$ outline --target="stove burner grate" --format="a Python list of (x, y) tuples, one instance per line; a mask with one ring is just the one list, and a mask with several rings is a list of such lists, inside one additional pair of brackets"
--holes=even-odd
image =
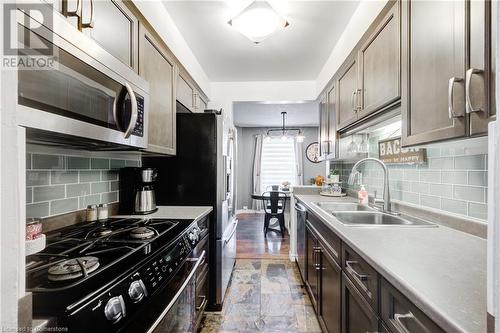
[(48, 269), (48, 279), (51, 281), (64, 281), (76, 279), (81, 277), (86, 276), (90, 273), (95, 271), (99, 266), (99, 260), (97, 257), (89, 256), (85, 256), (72, 259), (65, 260), (56, 264), (52, 266)]

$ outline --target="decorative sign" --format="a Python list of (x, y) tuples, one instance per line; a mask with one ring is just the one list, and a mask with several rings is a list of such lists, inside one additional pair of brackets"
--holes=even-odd
[(307, 148), (306, 149), (306, 156), (309, 161), (313, 163), (319, 163), (319, 144), (318, 142), (314, 142), (314, 143), (309, 144)]
[(422, 148), (401, 148), (401, 137), (384, 140), (379, 142), (379, 157), (384, 163), (389, 164), (423, 164), (427, 162), (426, 149)]

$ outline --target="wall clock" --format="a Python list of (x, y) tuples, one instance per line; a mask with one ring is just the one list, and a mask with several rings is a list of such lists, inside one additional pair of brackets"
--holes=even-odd
[(319, 152), (319, 144), (318, 142), (314, 142), (310, 144), (309, 144), (306, 149), (306, 156), (309, 161), (313, 163), (317, 163), (321, 162), (319, 160), (320, 155)]

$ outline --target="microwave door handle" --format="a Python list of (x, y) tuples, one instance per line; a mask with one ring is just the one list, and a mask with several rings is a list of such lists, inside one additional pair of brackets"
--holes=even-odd
[(127, 83), (125, 83), (125, 86), (130, 96), (131, 102), (131, 111), (132, 109), (131, 115), (130, 122), (128, 127), (124, 134), (125, 139), (129, 138), (133, 131), (135, 127), (137, 121), (138, 115), (137, 100), (134, 92), (131, 86)]
[(157, 327), (170, 310), (175, 304), (189, 284), (192, 279), (195, 278), (195, 275), (200, 265), (202, 265), (205, 259), (206, 254), (204, 250), (198, 258), (194, 258), (189, 261), (196, 261), (190, 272), (188, 276), (183, 283), (173, 298), (159, 316), (153, 324), (147, 331), (147, 333), (152, 333)]

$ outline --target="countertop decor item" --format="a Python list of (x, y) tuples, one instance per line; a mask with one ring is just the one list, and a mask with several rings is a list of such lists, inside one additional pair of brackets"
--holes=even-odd
[(315, 184), (318, 186), (322, 186), (325, 182), (325, 178), (323, 176), (319, 175), (315, 177)]
[(28, 240), (25, 241), (25, 255), (28, 256), (36, 253), (41, 251), (45, 248), (46, 244), (46, 238), (45, 234), (39, 234), (36, 238)]
[(319, 155), (319, 144), (318, 142), (314, 142), (310, 144), (309, 144), (306, 149), (306, 156), (309, 161), (313, 163), (317, 163), (321, 162), (319, 160), (320, 153)]

